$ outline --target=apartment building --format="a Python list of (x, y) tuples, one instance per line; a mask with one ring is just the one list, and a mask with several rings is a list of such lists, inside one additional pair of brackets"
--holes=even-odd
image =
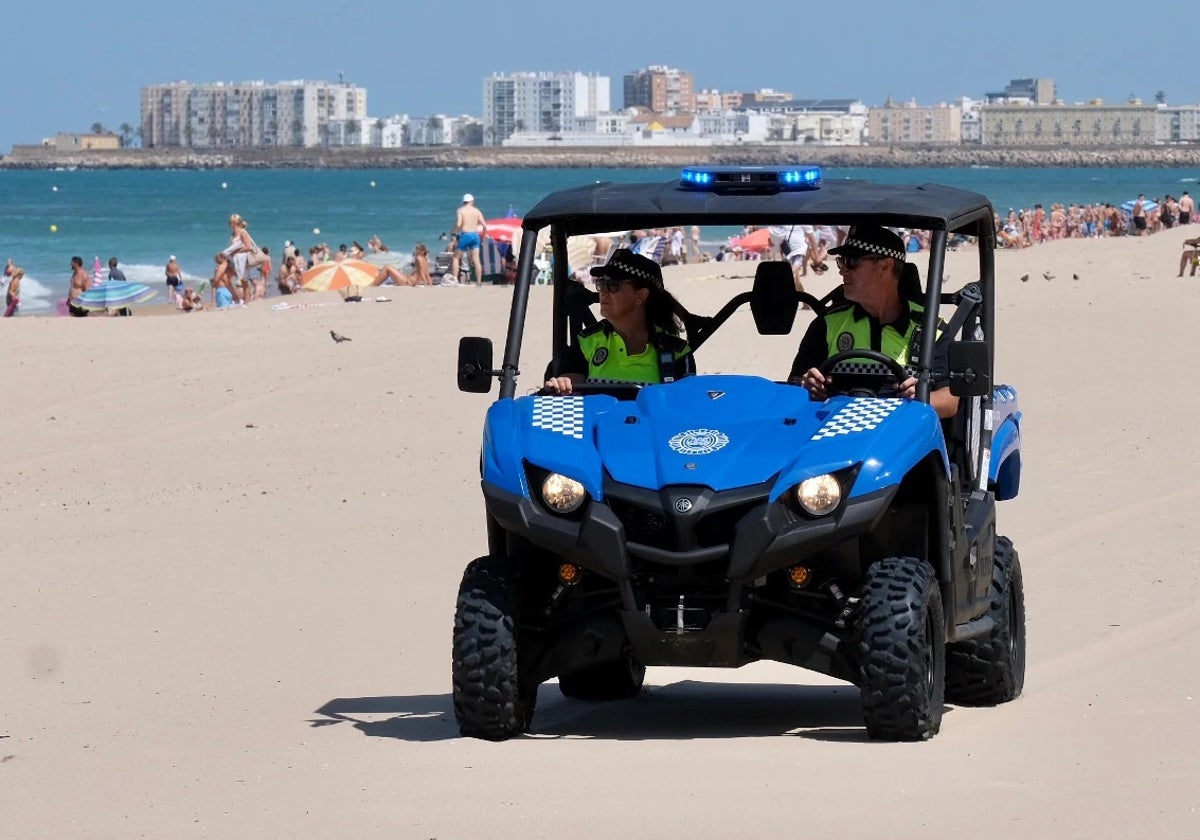
[(299, 80), (269, 84), (262, 82), (192, 84), (185, 81), (144, 87), (141, 93), (141, 118), (142, 142), (144, 147), (235, 148), (291, 146), (361, 145), (367, 113), (367, 90), (350, 84)]
[(695, 113), (698, 109), (693, 75), (674, 68), (658, 65), (653, 65), (624, 75), (624, 108), (644, 108), (655, 114), (684, 113)]
[(912, 102), (897, 104), (889, 99), (883, 106), (870, 108), (867, 118), (868, 143), (872, 145), (894, 144), (933, 145), (962, 144), (962, 110), (960, 106), (943, 104), (924, 106)]
[(497, 73), (483, 80), (483, 141), (485, 145), (500, 145), (514, 134), (525, 132), (543, 132), (554, 134), (565, 130), (574, 120), (610, 111), (610, 77), (576, 72), (519, 72), (510, 74)]

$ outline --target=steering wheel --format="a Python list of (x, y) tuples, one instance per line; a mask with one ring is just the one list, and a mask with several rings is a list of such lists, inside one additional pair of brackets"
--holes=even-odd
[(553, 389), (544, 386), (535, 392), (535, 396), (586, 396), (598, 394), (603, 394), (612, 396), (619, 400), (636, 400), (642, 387), (642, 383), (626, 382), (583, 382), (581, 383), (573, 383), (571, 394), (561, 394)]
[[(895, 360), (877, 351), (866, 349), (853, 349), (848, 351), (838, 353), (825, 360), (817, 369), (827, 379), (832, 375), (834, 379), (832, 385), (827, 385), (826, 392), (829, 396), (841, 394), (858, 397), (875, 397), (896, 396), (896, 387), (909, 378), (910, 374)], [(886, 368), (886, 372), (841, 372), (834, 375), (833, 371), (839, 364), (852, 359), (865, 360), (879, 364)]]

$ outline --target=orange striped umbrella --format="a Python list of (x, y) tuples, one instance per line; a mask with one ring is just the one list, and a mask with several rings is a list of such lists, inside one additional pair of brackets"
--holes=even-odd
[(340, 290), (351, 287), (369, 287), (374, 285), (380, 267), (360, 260), (345, 260), (341, 262), (330, 261), (318, 264), (302, 273), (302, 287), (310, 291)]

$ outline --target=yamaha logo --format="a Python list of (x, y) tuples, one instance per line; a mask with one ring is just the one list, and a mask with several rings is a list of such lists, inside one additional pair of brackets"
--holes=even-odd
[(707, 391), (706, 394), (711, 400), (715, 400), (719, 399), (725, 395), (725, 391)]
[(717, 430), (697, 429), (679, 433), (669, 440), (669, 445), (671, 449), (681, 454), (690, 455), (704, 455), (711, 454), (725, 447), (729, 442), (728, 436)]
[(693, 502), (687, 498), (680, 498), (674, 502), (674, 509), (679, 513), (686, 513), (693, 508)]

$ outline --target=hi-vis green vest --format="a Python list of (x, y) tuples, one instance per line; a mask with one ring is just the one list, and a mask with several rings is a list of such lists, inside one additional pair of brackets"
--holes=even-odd
[(579, 333), (577, 344), (588, 366), (587, 379), (639, 383), (654, 383), (669, 382), (693, 372), (690, 349), (683, 339), (658, 331), (641, 354), (628, 355), (624, 342), (616, 331), (611, 329), (605, 320)]
[[(855, 318), (856, 308), (852, 305), (832, 311), (825, 316), (826, 334), (829, 357), (852, 349), (873, 350), (871, 338), (871, 321), (867, 316)], [(922, 305), (908, 300), (909, 316), (907, 328), (902, 334), (891, 325), (882, 326), (878, 351), (904, 366), (913, 364), (920, 348), (913, 338), (919, 334), (918, 325), (922, 322), (924, 309)]]

